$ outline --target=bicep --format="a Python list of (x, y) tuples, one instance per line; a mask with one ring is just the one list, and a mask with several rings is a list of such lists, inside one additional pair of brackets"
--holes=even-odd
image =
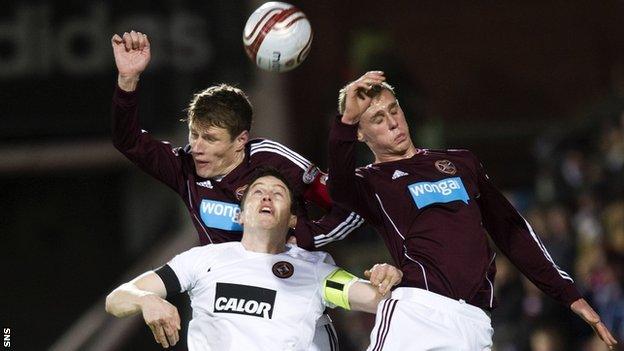
[(151, 292), (156, 294), (162, 298), (166, 298), (167, 294), (167, 291), (164, 283), (160, 276), (153, 271), (149, 271), (144, 273), (131, 281), (129, 283), (141, 290)]

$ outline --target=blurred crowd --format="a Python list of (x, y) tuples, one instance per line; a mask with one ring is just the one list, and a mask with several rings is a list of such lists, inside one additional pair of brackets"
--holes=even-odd
[[(526, 217), (541, 238), (555, 262), (574, 277), (576, 284), (620, 342), (624, 339), (624, 112), (615, 118), (606, 119), (597, 127), (578, 135), (568, 136), (559, 142), (549, 137), (537, 142), (535, 151), (538, 168), (533, 189), (524, 203), (515, 200), (513, 192), (509, 197)], [(604, 346), (580, 320), (540, 292), (533, 284), (519, 274), (507, 260), (499, 256), (495, 290), (499, 300), (499, 307), (493, 314), (495, 333), (494, 339), (496, 351), (552, 351), (575, 350), (592, 351), (605, 350)]]

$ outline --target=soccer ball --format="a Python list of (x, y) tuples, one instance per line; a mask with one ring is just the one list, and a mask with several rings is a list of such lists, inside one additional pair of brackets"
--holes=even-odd
[(290, 4), (279, 2), (267, 2), (252, 13), (246, 23), (243, 34), (243, 41), (245, 50), (249, 58), (261, 69), (276, 72), (285, 72), (293, 69), (302, 63), (310, 51), (313, 35), (310, 23), (303, 12)]

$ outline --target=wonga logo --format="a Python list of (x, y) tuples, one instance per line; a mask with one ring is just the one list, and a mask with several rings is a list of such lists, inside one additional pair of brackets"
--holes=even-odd
[(435, 182), (419, 182), (408, 185), (408, 188), (412, 197), (418, 208), (422, 208), (431, 204), (438, 203), (446, 203), (458, 200), (468, 204), (469, 198), (462, 181), (460, 177), (454, 177), (452, 178), (448, 178)]
[(235, 204), (211, 200), (203, 199), (200, 205), (200, 215), (205, 225), (209, 227), (214, 228), (232, 231), (241, 231), (243, 230), (242, 226), (238, 223), (238, 218), (240, 211), (240, 207)]

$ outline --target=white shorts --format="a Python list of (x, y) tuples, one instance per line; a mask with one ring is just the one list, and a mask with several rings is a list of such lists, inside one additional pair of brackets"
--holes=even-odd
[(491, 350), (493, 330), (491, 326), (491, 320), (483, 310), (460, 300), (459, 301), (421, 289), (413, 288), (396, 288), (390, 299), (383, 300), (378, 306), (375, 324), (370, 336), (371, 344), (366, 351), (397, 350), (451, 350), (455, 351), (459, 350), (474, 351)]
[(316, 321), (316, 328), (314, 336), (313, 341), (308, 351), (338, 351), (339, 349), (336, 331), (335, 330), (330, 317), (326, 314), (324, 314)]

